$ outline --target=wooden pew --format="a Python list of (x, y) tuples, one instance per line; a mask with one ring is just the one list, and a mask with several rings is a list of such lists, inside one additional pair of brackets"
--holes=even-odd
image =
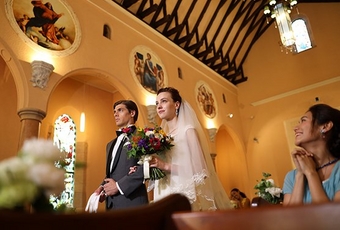
[(270, 203), (262, 198), (260, 197), (254, 197), (251, 202), (251, 207), (256, 207), (271, 206), (275, 204)]
[(167, 230), (172, 230), (176, 228), (171, 217), (171, 213), (182, 211), (191, 211), (190, 203), (186, 197), (178, 194), (173, 194), (157, 202), (141, 207), (107, 212), (95, 213), (86, 213), (60, 214), (36, 213), (21, 213), (9, 211), (0, 211), (0, 223), (1, 229), (44, 229), (48, 230), (75, 229), (105, 229), (109, 227), (111, 229), (130, 229)]
[(332, 203), (303, 205), (292, 207), (293, 206), (287, 207), (279, 205), (267, 206), (259, 208), (238, 209), (234, 210), (228, 210), (197, 212), (177, 212), (172, 215), (172, 217), (175, 223), (177, 230), (224, 230), (228, 229), (237, 230), (270, 230), (274, 229), (285, 230), (323, 229), (321, 230), (336, 229), (340, 229), (340, 203), (336, 203)]

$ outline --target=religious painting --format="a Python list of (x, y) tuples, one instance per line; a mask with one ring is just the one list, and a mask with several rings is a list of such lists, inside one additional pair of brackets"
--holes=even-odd
[(75, 51), (78, 47), (80, 43), (80, 30), (79, 24), (72, 10), (65, 0), (51, 0), (45, 1), (37, 0), (33, 1), (13, 0), (6, 0), (6, 14), (13, 28), (23, 40), (37, 48), (50, 51), (54, 54), (58, 55), (69, 54)]
[(152, 94), (156, 94), (159, 89), (167, 85), (167, 80), (164, 67), (160, 59), (152, 50), (147, 47), (143, 46), (138, 46), (133, 49), (130, 56), (130, 69), (133, 76), (136, 82), (146, 90)]
[(215, 101), (215, 97), (212, 90), (210, 88), (205, 82), (201, 81), (199, 81), (196, 85), (196, 96), (197, 100), (196, 101), (202, 112), (209, 118), (214, 118), (216, 115), (217, 111), (217, 107)]

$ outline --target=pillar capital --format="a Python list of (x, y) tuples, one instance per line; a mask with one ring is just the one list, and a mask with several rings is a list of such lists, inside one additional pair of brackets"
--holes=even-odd
[(23, 108), (18, 111), (18, 114), (21, 120), (36, 120), (40, 122), (41, 121), (45, 118), (46, 114), (47, 113), (43, 111), (35, 108)]

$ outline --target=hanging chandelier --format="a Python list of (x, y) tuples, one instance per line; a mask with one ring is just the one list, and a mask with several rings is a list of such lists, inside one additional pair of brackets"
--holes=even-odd
[(277, 28), (278, 28), (280, 35), (282, 46), (288, 50), (292, 51), (295, 47), (295, 39), (294, 34), (292, 28), (290, 15), (291, 11), (297, 4), (297, 0), (269, 0), (267, 4), (264, 8), (264, 14), (268, 16), (267, 21), (268, 24), (268, 19), (270, 16), (273, 20), (275, 17), (275, 23)]

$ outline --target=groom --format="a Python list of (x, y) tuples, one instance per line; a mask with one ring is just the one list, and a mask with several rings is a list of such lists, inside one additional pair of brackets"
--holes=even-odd
[[(120, 128), (117, 132), (117, 137), (108, 143), (106, 149), (107, 160), (106, 169), (106, 177), (100, 186), (95, 192), (97, 194), (101, 194), (99, 201), (102, 202), (106, 199), (106, 210), (112, 210), (133, 207), (141, 205), (148, 204), (148, 198), (146, 188), (144, 182), (144, 176), (142, 167), (138, 167), (136, 173), (128, 175), (130, 167), (137, 165), (138, 159), (127, 157), (127, 149), (122, 146), (126, 143), (127, 139), (126, 135), (130, 135), (136, 128), (134, 124), (137, 120), (138, 116), (138, 109), (136, 104), (130, 100), (119, 100), (113, 106), (116, 125)], [(125, 134), (122, 133), (123, 130)]]

